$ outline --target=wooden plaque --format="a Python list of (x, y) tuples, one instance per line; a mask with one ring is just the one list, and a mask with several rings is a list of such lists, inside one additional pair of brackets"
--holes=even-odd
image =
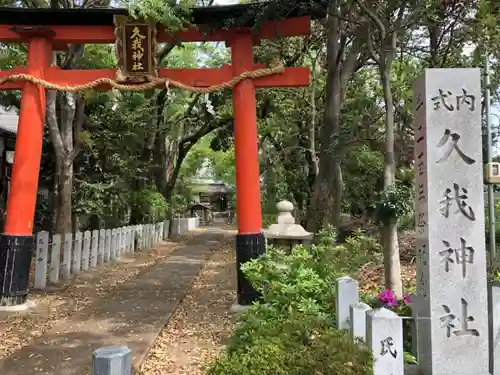
[(116, 15), (114, 18), (116, 43), (116, 52), (119, 70), (124, 80), (130, 80), (134, 81), (141, 80), (146, 80), (152, 77), (157, 77), (156, 62), (156, 25), (154, 22), (134, 19), (126, 16)]

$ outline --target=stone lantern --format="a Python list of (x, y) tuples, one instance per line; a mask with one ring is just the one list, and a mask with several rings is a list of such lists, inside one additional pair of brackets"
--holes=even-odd
[(295, 223), (295, 220), (292, 214), (294, 207), (292, 203), (286, 200), (284, 200), (277, 203), (276, 207), (278, 211), (277, 223), (271, 225), (266, 229), (264, 231), (265, 236), (269, 245), (278, 246), (287, 246), (290, 250), (295, 246), (301, 244), (306, 245), (310, 245), (313, 239), (314, 234), (306, 231), (301, 225)]

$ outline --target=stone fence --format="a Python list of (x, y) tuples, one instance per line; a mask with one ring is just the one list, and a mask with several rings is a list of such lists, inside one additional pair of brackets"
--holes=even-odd
[(172, 228), (171, 226), (172, 235), (177, 236), (175, 235), (180, 235), (187, 232), (192, 230), (200, 226), (200, 217), (192, 217), (190, 218), (173, 218), (172, 221)]
[[(411, 353), (417, 361), (419, 356), (418, 339), (419, 332), (418, 328), (419, 324), (428, 324), (429, 317), (418, 316), (416, 307), (418, 303), (416, 295), (412, 296), (412, 317), (401, 316), (386, 308), (379, 308), (373, 309), (359, 299), (358, 281), (348, 276), (337, 278), (336, 285), (336, 314), (337, 328), (348, 330), (353, 340), (357, 339), (363, 341), (372, 352), (374, 357), (374, 375), (400, 375), (418, 372), (415, 366), (405, 366), (404, 359), (403, 336), (403, 320), (411, 320), (412, 347)], [(490, 375), (500, 375), (500, 284), (490, 282), (488, 290), (489, 296), (488, 306), (489, 322), (489, 349)], [(447, 329), (452, 336), (457, 335), (462, 327), (453, 323), (448, 315), (441, 317), (443, 329)], [(448, 358), (452, 362), (457, 362), (465, 360), (472, 360), (476, 354), (472, 348), (467, 352), (470, 358), (463, 358), (464, 353), (456, 352), (456, 358)], [(458, 317), (459, 321), (464, 317)]]
[[(54, 284), (62, 280), (68, 279), (77, 274), (88, 269), (102, 266), (116, 260), (125, 254), (152, 248), (155, 244), (168, 238), (169, 230), (169, 221), (157, 222), (159, 223), (128, 226), (112, 229), (105, 229), (72, 233), (50, 235), (46, 230), (36, 234), (36, 252), (34, 288), (40, 290), (46, 289), (47, 281)], [(199, 226), (199, 218), (175, 218), (172, 223), (172, 236), (183, 235)]]

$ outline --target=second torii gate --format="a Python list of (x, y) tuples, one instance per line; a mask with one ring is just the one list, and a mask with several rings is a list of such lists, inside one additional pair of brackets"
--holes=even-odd
[[(36, 203), (46, 105), (45, 88), (30, 81), (21, 79), (14, 82), (6, 82), (0, 86), (0, 90), (22, 90), (22, 96), (10, 192), (8, 199), (6, 224), (4, 232), (0, 237), (0, 306), (18, 305), (25, 303), (28, 292), (28, 278), (34, 244), (33, 238), (33, 223)], [(0, 72), (0, 79), (20, 73), (59, 86), (72, 86), (83, 85), (102, 78), (115, 80), (116, 70), (62, 70), (51, 65), (52, 51), (65, 49), (68, 44), (115, 44), (114, 21), (115, 15), (126, 15), (126, 11), (119, 9), (63, 9), (59, 10), (0, 8), (0, 43), (28, 43), (27, 66)], [(285, 68), (280, 74), (251, 79), (245, 79), (233, 86), (234, 132), (236, 163), (237, 221), (238, 229), (236, 244), (238, 275), (238, 303), (244, 305), (251, 303), (257, 296), (240, 271), (241, 264), (265, 252), (265, 238), (261, 231), (261, 208), (255, 88), (308, 86), (309, 82), (309, 69), (304, 67)], [(246, 72), (253, 71), (263, 67), (254, 64), (253, 47), (260, 39), (308, 35), (310, 31), (310, 17), (297, 17), (265, 23), (256, 34), (251, 28), (243, 28), (205, 32), (209, 19), (236, 18), (249, 9), (250, 4), (218, 7), (195, 8), (193, 12), (194, 20), (198, 26), (172, 36), (165, 30), (155, 25), (156, 40), (160, 43), (180, 40), (184, 42), (207, 41), (225, 41), (231, 48), (232, 64), (217, 68), (185, 69), (159, 69), (156, 76), (194, 87), (207, 87), (228, 82)], [(147, 68), (152, 52), (146, 39), (141, 46), (146, 51), (139, 61), (142, 68), (136, 73), (151, 73)], [(110, 84), (102, 83), (95, 89), (108, 90)], [(128, 53), (129, 66), (132, 58)]]

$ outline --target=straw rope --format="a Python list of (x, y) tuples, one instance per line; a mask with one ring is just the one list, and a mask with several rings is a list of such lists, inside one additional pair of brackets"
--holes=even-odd
[(9, 82), (24, 81), (39, 85), (47, 89), (76, 93), (94, 89), (99, 86), (105, 84), (122, 91), (133, 92), (139, 92), (154, 88), (160, 85), (164, 85), (167, 89), (173, 87), (196, 93), (209, 93), (234, 87), (238, 83), (246, 79), (256, 79), (272, 75), (283, 73), (285, 69), (282, 63), (277, 63), (272, 66), (252, 71), (246, 71), (229, 81), (207, 87), (195, 87), (173, 80), (166, 78), (159, 78), (151, 77), (147, 82), (134, 84), (126, 84), (110, 78), (102, 78), (80, 85), (61, 85), (55, 84), (28, 74), (14, 74), (0, 79), (0, 85)]

